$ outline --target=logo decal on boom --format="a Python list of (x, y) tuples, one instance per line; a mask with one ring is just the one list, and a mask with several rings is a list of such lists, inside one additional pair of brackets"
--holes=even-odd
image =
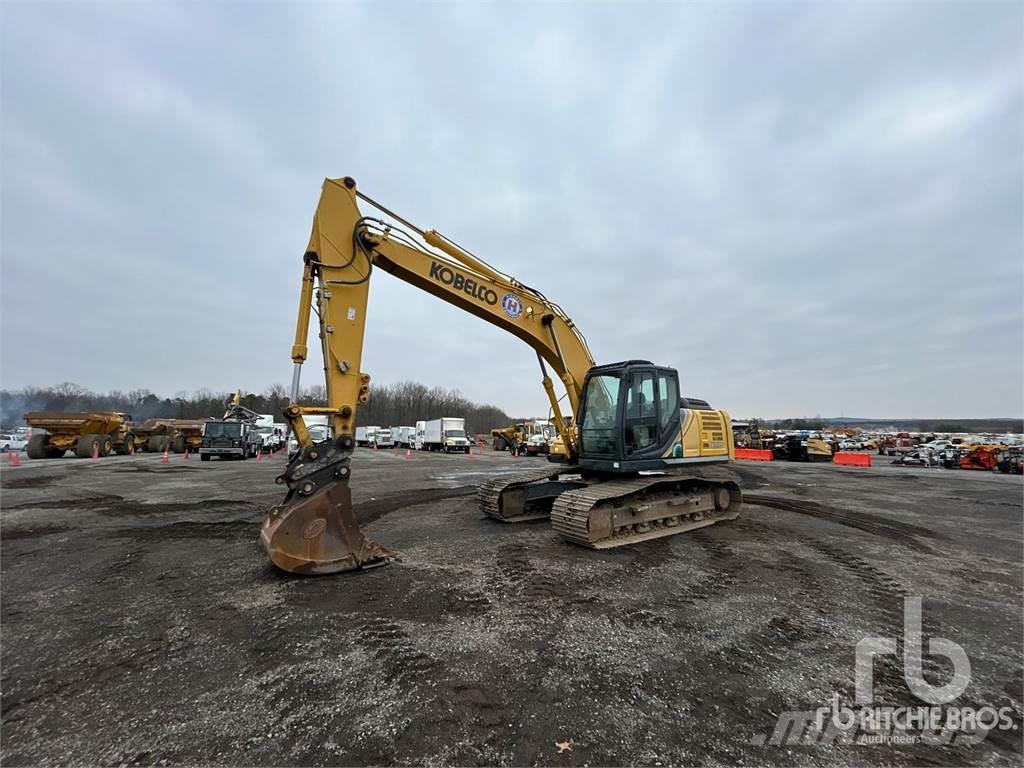
[(509, 318), (514, 319), (518, 318), (523, 313), (523, 306), (522, 302), (515, 294), (509, 293), (502, 300), (502, 306), (505, 313)]
[(458, 291), (462, 291), (473, 298), (494, 306), (497, 302), (497, 293), (485, 285), (446, 266), (432, 261), (429, 272), (429, 277), (436, 281), (449, 286)]

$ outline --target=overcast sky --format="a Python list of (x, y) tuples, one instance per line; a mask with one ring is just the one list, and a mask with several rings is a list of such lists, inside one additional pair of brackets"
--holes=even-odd
[[(323, 177), (355, 176), (361, 189), (423, 228), (436, 228), (560, 303), (583, 330), (599, 363), (641, 357), (679, 368), (685, 393), (707, 399), (737, 416), (1019, 416), (1023, 413), (1024, 241), (1022, 234), (1022, 7), (1020, 3), (619, 4), (205, 4), (2, 4), (2, 386), (75, 382), (93, 389), (252, 390), (288, 380), (302, 255)], [(547, 412), (533, 352), (518, 340), (379, 271), (372, 284), (363, 368), (378, 384), (406, 379), (447, 386), (521, 416)], [(302, 383), (321, 381), (318, 346)]]

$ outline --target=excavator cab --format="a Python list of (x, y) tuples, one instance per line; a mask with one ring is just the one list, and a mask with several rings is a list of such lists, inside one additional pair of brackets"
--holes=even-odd
[(680, 403), (678, 373), (674, 369), (657, 366), (646, 360), (633, 360), (591, 368), (585, 379), (580, 409), (580, 469), (618, 474), (665, 467), (663, 457), (671, 456), (680, 440)]
[(584, 381), (580, 406), (579, 433), (579, 469), (604, 474), (624, 474), (665, 469), (682, 464), (723, 462), (731, 459), (732, 437), (730, 419), (725, 412), (713, 409), (706, 401), (681, 396), (677, 370), (642, 360), (632, 360), (591, 368)]

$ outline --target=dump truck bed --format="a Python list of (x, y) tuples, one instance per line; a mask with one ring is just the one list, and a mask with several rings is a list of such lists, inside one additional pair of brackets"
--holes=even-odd
[(32, 427), (46, 430), (51, 433), (76, 434), (107, 434), (119, 428), (124, 422), (124, 418), (121, 414), (112, 412), (58, 412), (41, 411), (25, 413), (24, 419)]

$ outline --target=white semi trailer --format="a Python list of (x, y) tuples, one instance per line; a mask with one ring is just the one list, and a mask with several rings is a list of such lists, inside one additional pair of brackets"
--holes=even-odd
[[(469, 452), (470, 444), (465, 431), (465, 422), (463, 418), (445, 417), (423, 422), (422, 449), (433, 451), (454, 452)], [(417, 433), (418, 443), (420, 438)]]

